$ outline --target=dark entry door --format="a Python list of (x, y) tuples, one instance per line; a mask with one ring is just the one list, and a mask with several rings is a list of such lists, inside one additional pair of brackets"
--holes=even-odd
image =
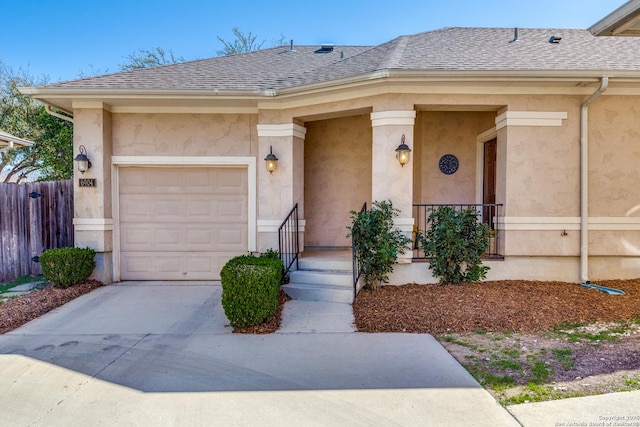
[[(497, 139), (495, 138), (484, 143), (484, 172), (483, 195), (483, 204), (496, 204), (496, 171), (497, 149)], [(488, 207), (483, 208), (483, 221), (489, 224), (490, 228), (494, 229), (495, 212), (494, 208)]]

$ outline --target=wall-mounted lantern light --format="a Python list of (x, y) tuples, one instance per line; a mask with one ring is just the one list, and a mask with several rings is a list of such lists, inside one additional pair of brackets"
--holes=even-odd
[(77, 162), (78, 171), (82, 173), (85, 173), (92, 165), (89, 159), (86, 154), (86, 148), (82, 145), (80, 145), (79, 149), (80, 153), (73, 160)]
[(403, 134), (401, 139), (401, 143), (395, 151), (396, 151), (396, 157), (401, 165), (402, 166), (403, 166), (409, 162), (411, 149), (405, 144), (405, 135)]
[(270, 152), (265, 158), (266, 165), (266, 169), (271, 173), (272, 173), (276, 170), (278, 158), (273, 154), (272, 150), (272, 146), (270, 146)]

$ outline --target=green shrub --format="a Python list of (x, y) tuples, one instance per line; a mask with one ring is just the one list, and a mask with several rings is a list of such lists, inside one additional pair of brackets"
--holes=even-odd
[(90, 248), (58, 248), (47, 250), (41, 255), (39, 259), (43, 272), (45, 278), (56, 287), (65, 288), (84, 282), (91, 274), (96, 266), (95, 257), (95, 251)]
[(269, 257), (257, 257), (250, 255), (245, 255), (233, 258), (227, 262), (221, 271), (222, 295), (222, 305), (226, 316), (233, 328), (244, 328), (262, 323), (272, 318), (276, 312), (278, 296), (283, 271), (281, 259)]
[(482, 265), (481, 258), (489, 247), (489, 226), (478, 221), (479, 213), (473, 206), (463, 210), (458, 210), (450, 206), (440, 206), (432, 211), (428, 220), (429, 227), (424, 234), (419, 233), (417, 237), (424, 249), (425, 254), (429, 259), (429, 267), (433, 272), (434, 276), (440, 277), (440, 284), (458, 284), (464, 282), (468, 283), (484, 279), (489, 268)]
[(347, 228), (351, 231), (346, 237), (353, 237), (353, 242), (364, 277), (366, 285), (374, 289), (382, 283), (388, 283), (388, 274), (393, 271), (393, 265), (397, 259), (398, 253), (404, 253), (411, 240), (398, 229), (394, 227), (393, 218), (398, 216), (398, 210), (393, 208), (391, 201), (376, 202), (375, 201), (371, 210), (362, 212), (351, 211), (352, 226)]
[(263, 258), (280, 259), (280, 255), (278, 250), (271, 249), (267, 249), (267, 251), (265, 252), (260, 254), (260, 257)]

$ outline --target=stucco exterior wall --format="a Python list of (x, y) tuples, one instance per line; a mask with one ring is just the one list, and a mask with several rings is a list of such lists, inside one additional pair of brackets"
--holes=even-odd
[(257, 155), (257, 115), (243, 114), (136, 114), (113, 114), (113, 154), (120, 156), (245, 156)]
[(611, 216), (618, 217), (640, 217), (640, 97), (602, 96), (589, 107), (589, 165), (590, 169), (589, 184), (589, 204), (590, 216), (599, 217)]
[(304, 162), (305, 166), (305, 217), (306, 221), (305, 246), (350, 246), (350, 242), (346, 237), (348, 232), (346, 228), (350, 223), (349, 210), (359, 210), (363, 202), (371, 203), (372, 183), (371, 159), (372, 153), (371, 143), (372, 131), (369, 114), (306, 123), (307, 132), (305, 140)]
[[(82, 177), (97, 178), (98, 187), (76, 189), (76, 218), (111, 219), (111, 156), (245, 156), (257, 158), (258, 221), (277, 222), (293, 203), (300, 202), (301, 218), (306, 220), (305, 246), (346, 246), (350, 243), (346, 236), (350, 210), (356, 210), (380, 190), (396, 191), (393, 180), (374, 184), (375, 142), (380, 143), (379, 156), (396, 164), (390, 144), (397, 147), (400, 138), (387, 136), (397, 128), (380, 126), (378, 139), (372, 126), (371, 112), (417, 110), (411, 144), (413, 160), (400, 171), (412, 173), (414, 203), (475, 203), (477, 195), (477, 136), (495, 125), (495, 117), (505, 111), (567, 112), (561, 125), (508, 126), (498, 129), (497, 203), (504, 203), (503, 215), (514, 221), (503, 224), (500, 251), (508, 256), (504, 264), (493, 262), (495, 278), (565, 278), (578, 281), (579, 231), (579, 143), (580, 105), (587, 98), (582, 95), (496, 95), (405, 93), (334, 100), (331, 96), (303, 100), (280, 109), (275, 104), (257, 114), (111, 113), (101, 108), (75, 108), (75, 149), (83, 143), (94, 166)], [(640, 101), (635, 96), (613, 96), (606, 93), (589, 108), (589, 211), (591, 222), (589, 251), (594, 260), (589, 271), (592, 280), (640, 275)], [(113, 238), (107, 222), (103, 229), (79, 230), (77, 244), (90, 246), (105, 254), (104, 269), (109, 269)], [(306, 137), (258, 136), (258, 123), (305, 125)], [(461, 168), (452, 176), (440, 173), (437, 162), (444, 153), (457, 155)], [(277, 172), (270, 176), (264, 169), (263, 157), (271, 144), (280, 159)], [(271, 240), (260, 247), (273, 247)]]
[(575, 106), (569, 110), (566, 106), (549, 106), (556, 111), (568, 111), (568, 118), (562, 126), (518, 126), (508, 127), (506, 138), (506, 196), (505, 215), (520, 217), (562, 217), (579, 215), (579, 191), (580, 187), (579, 174), (580, 157), (579, 146), (579, 108)]
[[(495, 125), (496, 112), (459, 112), (426, 111), (418, 112), (415, 141), (414, 172), (418, 183), (414, 188), (414, 203), (432, 204), (448, 204), (475, 203), (476, 197), (476, 170), (477, 136), (488, 129)], [(460, 165), (458, 171), (451, 175), (443, 174), (439, 169), (439, 159), (446, 154), (453, 154), (458, 158)]]
[[(90, 247), (96, 251), (96, 267), (91, 277), (109, 284), (113, 279), (112, 271), (113, 261), (112, 255), (113, 247), (111, 179), (112, 131), (112, 114), (100, 105), (90, 108), (79, 108), (74, 111), (74, 153), (78, 153), (81, 145), (85, 147), (87, 155), (93, 166), (81, 175), (74, 164), (74, 205), (75, 247)], [(96, 187), (79, 187), (79, 178), (92, 178), (96, 180)]]

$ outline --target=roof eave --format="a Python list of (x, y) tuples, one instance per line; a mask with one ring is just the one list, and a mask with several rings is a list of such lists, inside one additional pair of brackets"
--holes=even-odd
[(551, 71), (543, 70), (400, 70), (379, 70), (374, 72), (338, 79), (280, 89), (275, 92), (275, 96), (281, 96), (334, 88), (342, 86), (349, 86), (360, 85), (382, 80), (422, 80), (426, 82), (489, 82), (494, 81), (547, 82), (595, 82), (606, 76), (612, 79), (621, 79), (640, 82), (640, 71), (626, 70), (622, 71), (602, 70), (555, 70)]
[(614, 11), (590, 27), (588, 31), (597, 36), (628, 35), (638, 35), (631, 31), (624, 31), (631, 26), (635, 26), (640, 23), (640, 0), (633, 0), (624, 4)]
[(239, 90), (211, 89), (164, 89), (120, 88), (76, 88), (42, 87), (21, 87), (17, 89), (23, 94), (35, 97), (44, 97), (48, 96), (63, 97), (78, 97), (95, 96), (106, 97), (129, 96), (140, 96), (181, 97), (185, 96), (214, 97), (258, 97), (273, 96), (273, 90), (269, 89), (265, 90)]

